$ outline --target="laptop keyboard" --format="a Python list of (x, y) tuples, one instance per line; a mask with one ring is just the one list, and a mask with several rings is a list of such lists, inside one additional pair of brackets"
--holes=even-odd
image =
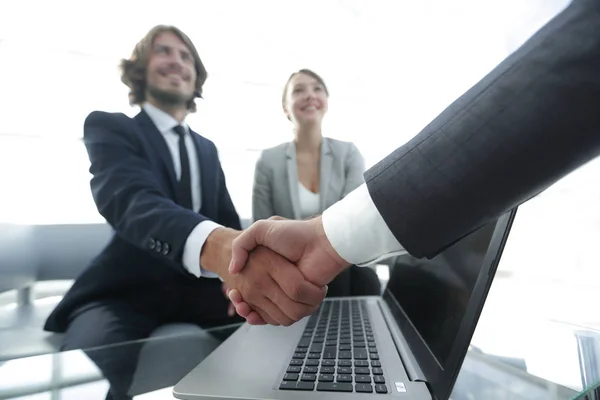
[(292, 357), (279, 387), (280, 390), (320, 391), (339, 392), (377, 393), (383, 394), (389, 393), (380, 360), (365, 301), (361, 300), (326, 301), (311, 316)]

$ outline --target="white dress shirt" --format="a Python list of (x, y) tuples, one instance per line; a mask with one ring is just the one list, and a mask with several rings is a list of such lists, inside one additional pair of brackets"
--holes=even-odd
[[(185, 144), (187, 149), (190, 166), (190, 172), (192, 199), (193, 210), (199, 212), (201, 205), (201, 181), (199, 161), (194, 143), (190, 133), (187, 123), (184, 121), (180, 123), (170, 115), (149, 103), (144, 103), (143, 108), (164, 138), (173, 160), (176, 177), (179, 180), (181, 176), (181, 164), (179, 152), (179, 135), (172, 129), (178, 125), (183, 126), (186, 132), (185, 139)], [(192, 231), (188, 237), (184, 246), (182, 261), (185, 268), (196, 277), (209, 277), (214, 278), (219, 275), (203, 269), (200, 265), (200, 254), (204, 243), (211, 232), (215, 229), (222, 226), (212, 221), (207, 220), (198, 224)]]
[(397, 240), (386, 224), (373, 202), (368, 191), (366, 184), (362, 185), (322, 213), (322, 222), (325, 233), (332, 246), (341, 257), (349, 263), (361, 266), (367, 266), (397, 255), (407, 254), (407, 252)]

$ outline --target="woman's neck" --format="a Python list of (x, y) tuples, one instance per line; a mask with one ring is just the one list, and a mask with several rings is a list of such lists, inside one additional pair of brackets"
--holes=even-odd
[(295, 133), (295, 140), (296, 148), (297, 152), (306, 153), (319, 153), (322, 140), (322, 136), (320, 128), (315, 127), (307, 129), (298, 128)]

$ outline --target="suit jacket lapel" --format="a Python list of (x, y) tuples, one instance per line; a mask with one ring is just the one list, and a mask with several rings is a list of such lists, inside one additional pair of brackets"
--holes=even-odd
[(144, 137), (147, 138), (152, 145), (158, 152), (163, 163), (163, 165), (169, 178), (169, 184), (173, 193), (177, 193), (176, 186), (177, 181), (174, 168), (174, 163), (164, 138), (145, 111), (142, 111), (136, 115), (134, 119), (138, 122), (142, 130)]
[(333, 155), (327, 138), (323, 138), (321, 148), (320, 175), (319, 188), (320, 208), (321, 212), (325, 210), (326, 205), (327, 193), (329, 186), (331, 176), (333, 161)]
[(294, 217), (297, 220), (301, 219), (301, 212), (300, 208), (299, 199), (298, 185), (299, 181), (297, 169), (297, 163), (295, 142), (288, 143), (286, 154), (287, 162), (287, 175), (288, 185), (291, 201)]

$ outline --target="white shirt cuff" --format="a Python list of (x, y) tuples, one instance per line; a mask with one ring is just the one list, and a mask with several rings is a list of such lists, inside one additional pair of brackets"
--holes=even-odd
[(325, 233), (329, 241), (338, 254), (349, 263), (361, 266), (367, 266), (397, 255), (408, 254), (392, 233), (379, 213), (371, 198), (366, 184), (363, 184), (322, 213), (322, 222)]
[(188, 237), (184, 246), (182, 261), (185, 268), (192, 274), (197, 277), (216, 278), (220, 278), (216, 273), (206, 270), (200, 266), (200, 256), (202, 248), (208, 236), (217, 228), (222, 226), (210, 220), (205, 220), (197, 225), (192, 231)]

